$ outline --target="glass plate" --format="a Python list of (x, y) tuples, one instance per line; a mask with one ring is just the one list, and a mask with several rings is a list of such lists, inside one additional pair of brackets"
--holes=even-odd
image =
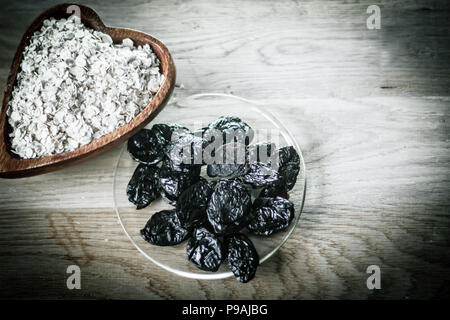
[[(272, 256), (287, 240), (297, 225), (304, 205), (306, 186), (306, 174), (304, 160), (298, 143), (285, 126), (266, 110), (271, 107), (235, 96), (223, 94), (197, 94), (176, 102), (171, 105), (146, 127), (150, 128), (156, 123), (177, 123), (193, 130), (203, 127), (221, 116), (237, 116), (250, 125), (255, 131), (255, 136), (252, 142), (272, 141), (276, 143), (277, 147), (291, 145), (295, 147), (300, 157), (300, 170), (295, 187), (289, 193), (289, 200), (294, 203), (295, 211), (295, 218), (287, 229), (267, 237), (258, 236), (247, 234), (255, 245), (260, 257), (260, 264)], [(141, 254), (160, 267), (181, 276), (197, 279), (219, 279), (232, 276), (225, 261), (217, 272), (208, 272), (200, 270), (187, 260), (186, 253), (186, 241), (178, 245), (169, 247), (160, 247), (148, 243), (141, 238), (140, 231), (152, 215), (160, 210), (174, 208), (161, 199), (152, 202), (148, 207), (138, 210), (128, 200), (126, 194), (126, 187), (137, 165), (129, 156), (124, 143), (115, 167), (113, 192), (114, 206), (119, 221), (126, 235)], [(202, 175), (206, 177), (205, 171), (202, 167)], [(242, 232), (246, 233), (245, 228)]]

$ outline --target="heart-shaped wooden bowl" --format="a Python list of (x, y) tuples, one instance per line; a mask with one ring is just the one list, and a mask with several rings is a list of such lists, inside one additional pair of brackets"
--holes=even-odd
[[(95, 11), (85, 6), (69, 4), (62, 4), (47, 10), (34, 20), (23, 36), (13, 60), (5, 91), (0, 117), (0, 178), (16, 178), (30, 176), (44, 173), (62, 168), (96, 156), (122, 143), (151, 121), (166, 104), (174, 88), (176, 75), (175, 68), (171, 55), (165, 45), (158, 40), (147, 34), (133, 30), (120, 28), (114, 28), (105, 26)], [(9, 134), (11, 130), (7, 120), (6, 109), (10, 100), (22, 59), (22, 53), (33, 33), (41, 28), (43, 21), (51, 17), (58, 18), (67, 18), (73, 14), (73, 6), (78, 9), (82, 21), (86, 26), (110, 35), (114, 42), (119, 42), (126, 37), (132, 39), (136, 45), (149, 44), (160, 60), (160, 72), (166, 77), (159, 90), (150, 103), (130, 122), (108, 134), (70, 152), (31, 159), (22, 159), (10, 151), (10, 143)]]

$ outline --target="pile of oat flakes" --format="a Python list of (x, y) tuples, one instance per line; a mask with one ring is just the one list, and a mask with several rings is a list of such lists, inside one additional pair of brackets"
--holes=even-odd
[(164, 80), (164, 76), (160, 72), (158, 58), (149, 45), (135, 46), (131, 39), (124, 39), (122, 44), (114, 44), (109, 35), (87, 28), (75, 18), (56, 20), (52, 18), (44, 21), (41, 29), (33, 34), (29, 40), (29, 44), (24, 50), (22, 63), (7, 111), (8, 120), (12, 130), (10, 135), (12, 151), (23, 158), (33, 158), (71, 151), (109, 133), (133, 119), (151, 100)]

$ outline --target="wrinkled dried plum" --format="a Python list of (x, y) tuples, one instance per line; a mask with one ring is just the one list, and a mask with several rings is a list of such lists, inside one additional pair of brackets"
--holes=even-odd
[(287, 228), (294, 218), (295, 214), (294, 205), (288, 200), (280, 197), (270, 198), (260, 198), (262, 197), (256, 199), (252, 206), (252, 218), (247, 227), (253, 234), (267, 236), (273, 233)]
[(189, 262), (190, 261), (199, 268), (206, 271), (217, 271), (224, 257), (223, 247), (222, 243), (218, 237), (204, 228), (197, 228), (188, 242), (186, 251)]
[(175, 245), (180, 243), (184, 241), (189, 235), (189, 231), (186, 229), (181, 227), (177, 216), (174, 210), (164, 210), (154, 214), (149, 220), (141, 231), (141, 235), (144, 240), (152, 244), (160, 246), (166, 246)]
[(259, 257), (257, 252), (253, 244), (249, 238), (242, 234), (238, 233), (230, 236), (226, 238), (226, 244), (227, 252), (228, 264), (231, 270), (237, 279), (241, 282), (245, 283), (253, 279), (255, 275), (257, 268), (259, 264)]
[(300, 159), (298, 154), (295, 149), (291, 146), (281, 148), (276, 151), (276, 155), (278, 158), (278, 169), (279, 179), (276, 181), (268, 185), (261, 190), (260, 197), (273, 197), (280, 196), (287, 199), (289, 198), (288, 191), (294, 187), (300, 168)]
[(156, 124), (152, 126), (152, 131), (154, 131), (156, 136), (158, 136), (160, 141), (164, 144), (164, 149), (163, 151), (165, 152), (167, 148), (170, 144), (172, 140), (172, 135), (178, 136), (184, 133), (189, 133), (191, 132), (188, 128), (181, 126), (177, 124)]
[(243, 177), (243, 181), (248, 184), (255, 188), (263, 187), (271, 184), (279, 179), (279, 176), (277, 171), (273, 169), (270, 165), (261, 163), (254, 163), (249, 165), (249, 170)]
[(191, 131), (187, 128), (183, 126), (176, 124), (154, 124), (152, 130), (155, 130), (158, 134), (160, 136), (165, 140), (166, 145), (167, 145), (171, 142), (173, 133), (180, 135), (183, 133), (190, 133)]
[(195, 167), (190, 168), (186, 168), (182, 171), (174, 171), (172, 167), (167, 162), (163, 162), (159, 172), (159, 187), (160, 193), (163, 199), (172, 205), (176, 205), (178, 199), (182, 192), (190, 186), (198, 181), (200, 177), (200, 172), (199, 168)]
[(156, 164), (163, 159), (167, 147), (171, 141), (171, 137), (173, 132), (178, 130), (184, 132), (188, 129), (175, 124), (168, 125), (164, 124), (156, 124), (150, 129), (143, 129), (130, 138), (127, 144), (127, 148), (132, 158), (136, 161), (149, 165)]
[(235, 179), (228, 180), (222, 179), (217, 182), (207, 208), (207, 217), (213, 231), (218, 235), (224, 235), (236, 232), (243, 228), (246, 223), (247, 223), (251, 209), (251, 197), (249, 192), (241, 182)]
[(201, 166), (199, 165), (193, 165), (183, 164), (179, 165), (175, 164), (168, 158), (164, 158), (161, 167), (165, 167), (170, 170), (176, 172), (186, 172), (197, 173), (197, 175), (199, 175), (201, 171)]
[(289, 146), (278, 149), (279, 159), (279, 167), (278, 171), (281, 179), (285, 182), (287, 190), (291, 190), (294, 186), (296, 182), (298, 174), (300, 170), (300, 158), (297, 152), (293, 146)]
[(253, 144), (249, 146), (248, 147), (247, 156), (247, 160), (249, 164), (259, 162), (267, 164), (270, 164), (272, 160), (272, 156), (276, 157), (275, 149), (276, 151), (276, 147), (274, 143), (262, 142), (260, 143)]
[(246, 162), (246, 150), (245, 145), (233, 142), (228, 144), (222, 145), (215, 151), (215, 158), (218, 161), (207, 165), (207, 172), (208, 176), (213, 177), (236, 177), (240, 176), (244, 174), (248, 171), (248, 165)]
[(126, 191), (128, 199), (130, 202), (136, 205), (137, 209), (141, 209), (147, 206), (153, 201), (159, 197), (159, 179), (158, 175), (159, 171), (159, 168), (152, 166), (148, 166), (143, 164), (139, 164), (135, 170), (132, 177), (128, 183)]
[(163, 155), (163, 149), (164, 145), (161, 145), (157, 138), (152, 130), (146, 129), (142, 129), (128, 140), (127, 147), (130, 154), (133, 159), (141, 163), (148, 164), (156, 164), (162, 159)]
[(270, 184), (263, 188), (260, 192), (259, 197), (276, 197), (278, 196), (289, 200), (289, 196), (287, 192), (286, 183), (282, 179), (278, 179), (278, 180)]
[(201, 166), (203, 163), (203, 139), (200, 137), (190, 132), (180, 131), (182, 132), (175, 132), (173, 137), (167, 148), (166, 154), (166, 158), (170, 160), (174, 169), (176, 170), (188, 167), (195, 166)]
[(247, 144), (246, 145), (250, 143), (254, 136), (253, 129), (246, 123), (237, 117), (229, 116), (223, 116), (211, 123), (206, 127), (202, 129), (203, 133), (203, 137), (208, 143), (214, 141), (214, 139), (212, 139), (217, 131), (222, 132), (222, 143), (228, 143), (234, 141)]
[(206, 213), (206, 209), (210, 198), (214, 189), (214, 183), (207, 182), (204, 178), (200, 177), (200, 180), (196, 183), (192, 185), (184, 191), (182, 193), (178, 199), (176, 206), (177, 214), (182, 226), (186, 228), (190, 228), (199, 226), (205, 222), (207, 218)]

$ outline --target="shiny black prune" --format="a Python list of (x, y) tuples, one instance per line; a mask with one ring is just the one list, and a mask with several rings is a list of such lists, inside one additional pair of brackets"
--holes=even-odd
[(222, 132), (222, 143), (228, 143), (234, 141), (247, 144), (247, 145), (251, 142), (254, 136), (254, 132), (252, 128), (246, 123), (237, 117), (229, 116), (223, 116), (211, 123), (206, 127), (202, 129), (204, 139), (208, 142), (207, 143), (214, 141), (215, 140), (211, 138), (215, 135), (213, 131), (217, 131)]
[(242, 177), (244, 182), (251, 185), (252, 187), (257, 188), (267, 186), (277, 181), (279, 178), (278, 172), (272, 168), (270, 165), (258, 162), (259, 163), (254, 163), (249, 165), (249, 171)]
[(297, 152), (293, 146), (287, 146), (277, 150), (279, 157), (279, 167), (278, 172), (280, 176), (280, 179), (284, 181), (286, 185), (287, 191), (291, 190), (294, 186), (296, 182), (298, 174), (300, 170), (300, 158)]
[(160, 246), (169, 246), (178, 244), (184, 241), (189, 235), (189, 231), (181, 226), (177, 215), (176, 214), (175, 210), (164, 210), (154, 214), (149, 220), (141, 231), (141, 235), (144, 240), (152, 244)]
[(184, 164), (178, 165), (174, 163), (168, 158), (164, 158), (161, 167), (165, 167), (172, 171), (177, 172), (184, 172), (199, 173), (196, 175), (199, 175), (201, 171), (201, 166), (199, 165), (192, 165)]
[(157, 137), (152, 130), (148, 129), (142, 129), (128, 140), (127, 147), (129, 153), (134, 160), (144, 164), (155, 164), (159, 162), (162, 158), (164, 156), (163, 149), (166, 145), (161, 144)]
[(167, 147), (171, 141), (171, 136), (174, 131), (188, 131), (188, 129), (175, 124), (168, 125), (164, 124), (156, 124), (150, 129), (143, 129), (130, 138), (127, 144), (127, 148), (132, 158), (138, 162), (150, 165), (156, 164), (162, 160), (165, 154)]
[(215, 234), (220, 235), (230, 234), (238, 231), (244, 227), (248, 221), (251, 209), (251, 196), (249, 192), (239, 180), (235, 179), (224, 179), (217, 181), (214, 191), (206, 209), (208, 221)]
[(200, 177), (200, 180), (183, 191), (176, 203), (176, 211), (182, 226), (186, 228), (190, 228), (199, 226), (207, 221), (206, 209), (214, 188), (214, 183), (207, 182), (204, 178)]
[(261, 142), (259, 143), (253, 144), (249, 146), (248, 145), (247, 156), (247, 162), (250, 164), (258, 162), (261, 162), (266, 164), (270, 164), (273, 159), (272, 160), (272, 155), (276, 156), (275, 155), (276, 145), (273, 143), (265, 142)]
[(159, 197), (159, 168), (142, 164), (139, 164), (135, 170), (127, 186), (126, 192), (129, 201), (136, 205), (137, 209), (141, 209), (147, 206), (153, 201)]
[(152, 129), (159, 138), (163, 142), (165, 146), (163, 151), (166, 152), (169, 146), (173, 139), (180, 135), (185, 134), (191, 133), (191, 131), (187, 128), (183, 126), (176, 124), (155, 124), (152, 128)]
[(228, 264), (231, 270), (235, 276), (237, 280), (244, 283), (248, 282), (254, 278), (257, 268), (259, 264), (259, 257), (257, 252), (253, 244), (249, 238), (242, 234), (239, 233), (226, 237), (226, 244), (227, 252)]
[(283, 179), (278, 179), (278, 180), (261, 189), (259, 196), (260, 197), (276, 197), (278, 196), (287, 199), (289, 199), (289, 197), (285, 181), (281, 180)]
[(168, 145), (172, 140), (172, 136), (174, 133), (179, 135), (183, 133), (190, 133), (191, 131), (187, 128), (183, 126), (176, 124), (155, 124), (152, 129), (157, 131), (156, 132), (165, 140), (166, 145)]
[(211, 271), (213, 272), (217, 271), (224, 257), (224, 252), (222, 243), (220, 239), (215, 235), (209, 231), (205, 228), (197, 228), (188, 242), (186, 251), (189, 262), (190, 261), (199, 268), (206, 271)]
[(232, 142), (228, 144), (222, 145), (215, 151), (215, 159), (219, 161), (207, 165), (207, 172), (208, 176), (213, 177), (238, 177), (244, 174), (248, 171), (248, 165), (246, 159), (246, 149), (244, 144), (241, 144)]
[(170, 160), (172, 164), (173, 170), (182, 170), (185, 168), (195, 166), (201, 166), (203, 163), (203, 144), (204, 140), (199, 136), (192, 133), (192, 132), (181, 131), (179, 132), (174, 132), (172, 140), (169, 144), (166, 151), (166, 158)]
[(200, 171), (198, 167), (191, 167), (185, 168), (181, 171), (175, 171), (169, 163), (169, 162), (164, 161), (159, 171), (159, 190), (161, 195), (164, 200), (170, 204), (175, 206), (178, 199), (181, 194), (185, 190), (190, 186), (198, 181), (200, 177)]
[(288, 200), (280, 197), (268, 198), (260, 198), (262, 197), (256, 199), (252, 206), (252, 218), (247, 226), (248, 230), (257, 235), (262, 235), (267, 236), (272, 234), (272, 233), (286, 229), (295, 217), (294, 205)]

